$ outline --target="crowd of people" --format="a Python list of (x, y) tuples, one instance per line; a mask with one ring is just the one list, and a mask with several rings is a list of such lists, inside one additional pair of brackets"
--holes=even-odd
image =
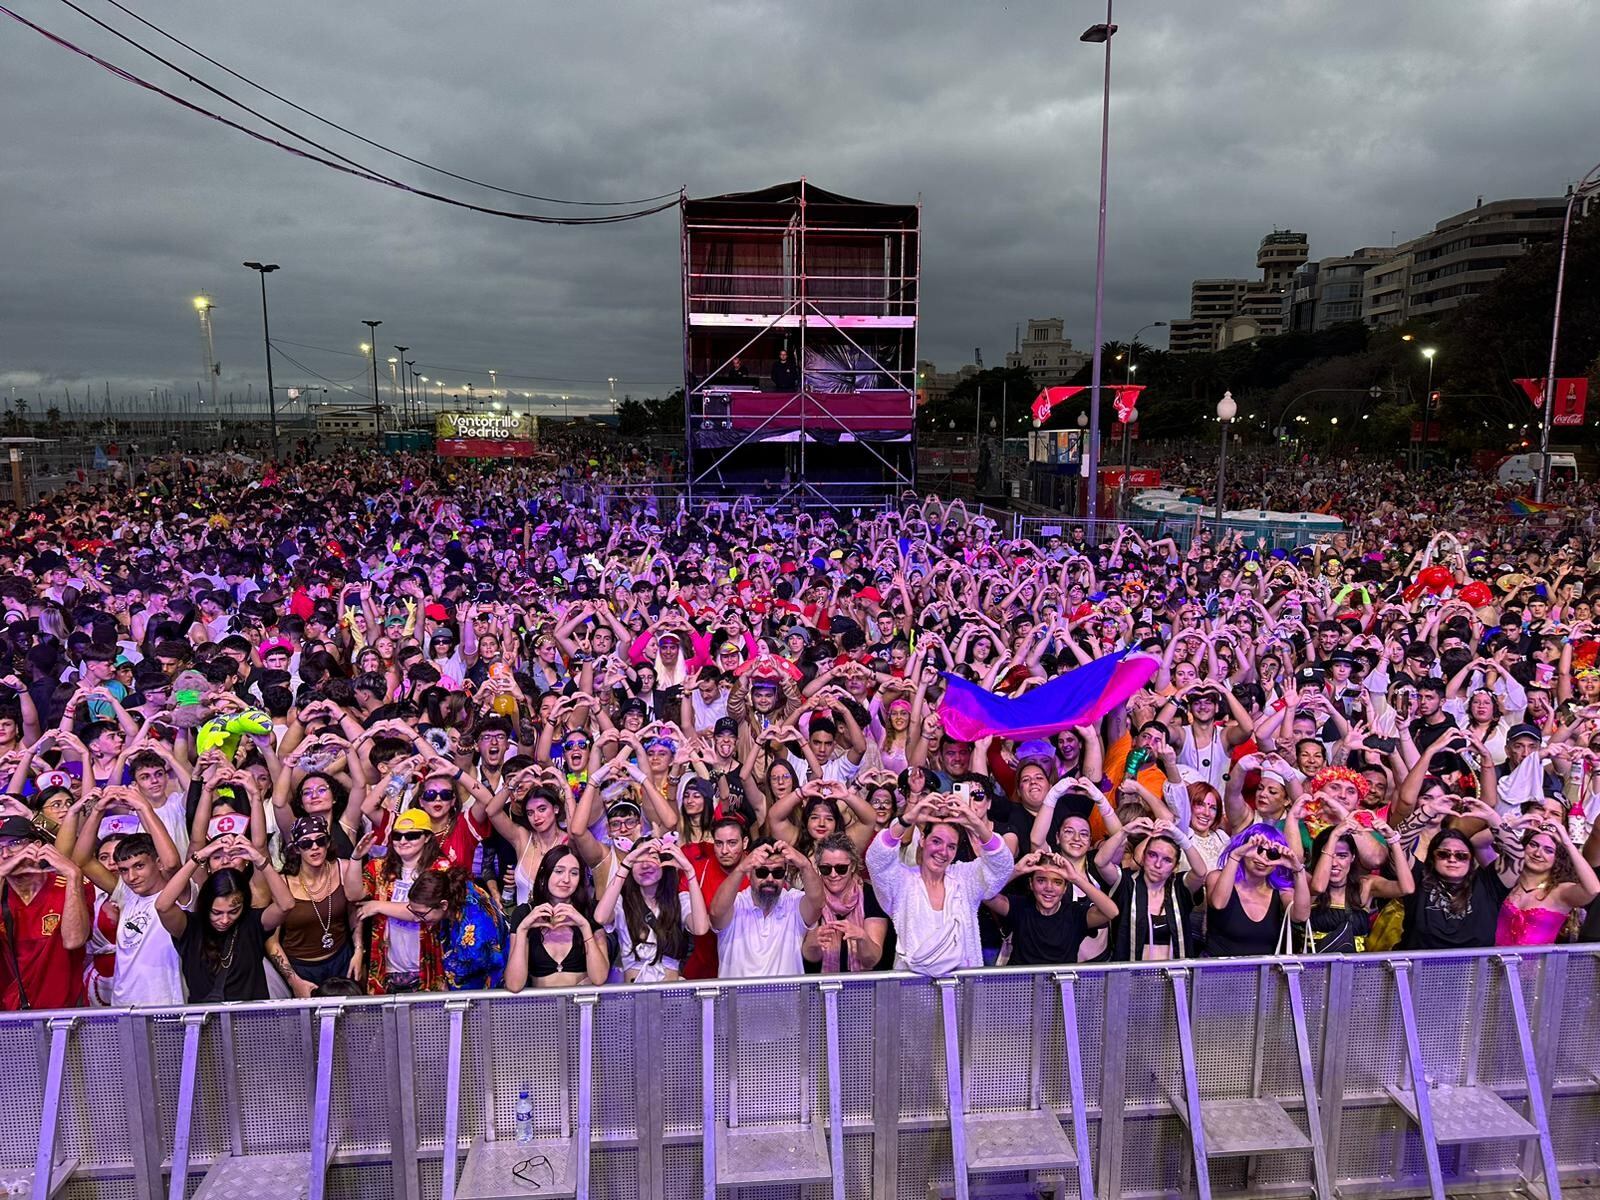
[[(777, 509), (749, 501), (687, 513), (594, 498), (614, 461), (587, 448), (557, 462), (473, 467), (405, 457), (253, 467), (242, 461), (154, 463), (133, 488), (74, 487), (7, 519), (0, 545), (0, 999), (7, 1010), (575, 985), (1014, 965), (1541, 944), (1600, 935), (1596, 782), (1600, 772), (1600, 543), (1463, 510), (1435, 489), (1431, 524), (1386, 481), (1405, 522), (1370, 521), (1292, 552), (1200, 528), (1188, 546), (1121, 528), (1017, 542), (958, 503), (908, 496), (893, 512)], [(1150, 681), (1097, 720), (1041, 736), (956, 739), (940, 715), (952, 674), (1008, 698), (1121, 651), (1146, 662)]]

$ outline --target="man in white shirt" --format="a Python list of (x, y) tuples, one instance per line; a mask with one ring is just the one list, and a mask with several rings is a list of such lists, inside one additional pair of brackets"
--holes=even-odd
[(827, 697), (835, 718), (813, 715), (806, 728), (807, 736), (804, 757), (790, 753), (788, 760), (802, 786), (814, 778), (830, 782), (850, 783), (855, 779), (866, 751), (865, 737), (853, 714), (839, 695)]
[[(723, 978), (777, 978), (804, 974), (801, 948), (805, 935), (819, 920), (823, 903), (823, 883), (815, 865), (791, 845), (768, 838), (758, 842), (725, 879), (711, 902), (710, 917), (718, 938), (718, 977)], [(798, 871), (802, 886), (796, 889), (785, 885), (790, 870)]]
[(135, 789), (111, 788), (106, 793), (124, 793), (126, 805), (138, 816), (142, 831), (122, 836), (113, 853), (115, 875), (96, 856), (99, 822), (108, 815), (109, 798), (104, 798), (89, 811), (74, 848), (74, 857), (87, 878), (106, 893), (119, 910), (111, 1000), (113, 1006), (182, 1004), (185, 998), (181, 961), (171, 937), (155, 912), (155, 902), (181, 858), (163, 823), (147, 799)]

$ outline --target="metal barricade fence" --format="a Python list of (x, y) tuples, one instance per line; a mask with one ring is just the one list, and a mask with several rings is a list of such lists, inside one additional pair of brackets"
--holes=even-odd
[[(935, 981), (899, 973), (587, 989), (6, 1015), (1, 1021), (0, 1189), (70, 1200), (224, 1200), (265, 1195), (415, 1200), (569, 1196), (622, 1200), (750, 1195), (816, 1198), (1235, 1196), (1434, 1196), (1491, 1193), (1591, 1179), (1600, 1168), (1600, 946), (1394, 956), (1336, 956), (974, 971)], [(533, 1101), (533, 1127), (518, 1141), (516, 1102), (525, 1088)]]

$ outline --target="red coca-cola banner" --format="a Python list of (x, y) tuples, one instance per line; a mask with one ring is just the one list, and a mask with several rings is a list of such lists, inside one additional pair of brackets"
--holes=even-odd
[[(1551, 420), (1552, 427), (1574, 427), (1583, 425), (1585, 416), (1588, 382), (1587, 377), (1556, 378)], [(1536, 408), (1543, 410), (1545, 379), (1520, 378), (1515, 381)]]

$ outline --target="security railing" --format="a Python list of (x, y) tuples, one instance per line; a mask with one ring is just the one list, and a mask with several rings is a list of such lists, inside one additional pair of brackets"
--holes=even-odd
[[(973, 971), (936, 981), (898, 973), (569, 990), (16, 1014), (0, 1019), (0, 1185), (21, 1194), (104, 1200), (302, 1195), (415, 1200), (569, 1196), (619, 1200), (759, 1195), (920, 1200), (933, 1196), (1425, 1196), (1507, 1192), (1592, 1179), (1600, 1140), (1600, 947), (1566, 947), (1392, 956), (1321, 957)], [(518, 1122), (522, 1091), (532, 1098), (531, 1121)]]

